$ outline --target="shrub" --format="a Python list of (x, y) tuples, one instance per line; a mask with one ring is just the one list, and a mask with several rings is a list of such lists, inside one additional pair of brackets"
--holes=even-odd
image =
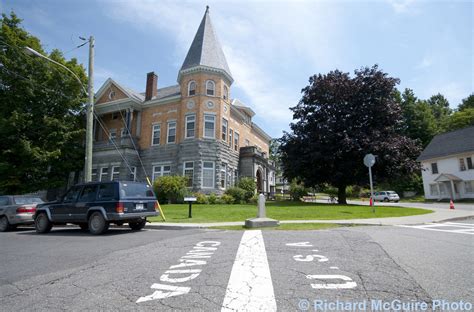
[(163, 176), (155, 180), (153, 186), (156, 195), (159, 201), (163, 203), (175, 203), (182, 200), (187, 191), (186, 186), (187, 178), (182, 176)]
[(239, 182), (238, 181), (237, 187), (245, 191), (244, 200), (245, 202), (249, 201), (252, 196), (255, 195), (256, 191), (256, 183), (254, 179), (249, 177), (242, 177)]
[(211, 193), (208, 197), (209, 204), (212, 204), (213, 205), (217, 203), (217, 199), (218, 199), (216, 195), (213, 193)]
[(291, 182), (289, 192), (292, 199), (292, 200), (297, 201), (299, 201), (302, 197), (307, 195), (307, 190), (304, 186), (303, 184), (297, 184), (297, 182), (295, 180)]
[(258, 202), (259, 195), (255, 194), (247, 201), (252, 204), (257, 204)]
[(231, 187), (225, 191), (225, 194), (228, 195), (232, 196), (234, 199), (234, 203), (244, 203), (246, 200), (246, 191), (238, 187)]
[(209, 203), (208, 198), (205, 194), (200, 193), (196, 193), (195, 192), (194, 197), (196, 197), (196, 204), (207, 204)]
[(231, 195), (227, 194), (225, 194), (221, 196), (221, 201), (226, 204), (233, 204), (235, 202), (235, 198)]

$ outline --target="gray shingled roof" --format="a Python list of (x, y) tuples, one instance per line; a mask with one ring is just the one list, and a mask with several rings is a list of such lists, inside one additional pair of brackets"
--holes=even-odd
[(474, 126), (437, 135), (432, 140), (417, 159), (419, 161), (435, 158), (458, 154), (466, 152), (474, 152)]
[[(180, 85), (172, 85), (174, 86), (170, 86), (162, 88), (157, 89), (157, 95), (150, 100), (161, 99), (162, 99), (175, 96), (181, 94), (180, 87)], [(145, 96), (145, 92), (140, 93), (143, 97)]]
[(222, 49), (212, 25), (209, 15), (209, 8), (207, 7), (206, 11), (199, 27), (189, 50), (182, 66), (181, 70), (188, 69), (197, 66), (205, 66), (222, 70), (232, 77), (232, 76)]

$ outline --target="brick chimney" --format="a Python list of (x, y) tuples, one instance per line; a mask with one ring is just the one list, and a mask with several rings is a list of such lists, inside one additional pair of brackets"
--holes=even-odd
[(151, 72), (147, 74), (146, 86), (145, 99), (146, 101), (150, 100), (157, 95), (157, 88), (158, 76), (153, 72)]

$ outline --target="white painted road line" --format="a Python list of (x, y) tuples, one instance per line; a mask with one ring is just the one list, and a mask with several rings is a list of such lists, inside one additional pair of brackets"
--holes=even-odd
[(261, 230), (250, 230), (244, 232), (237, 253), (232, 269), (221, 311), (276, 311), (277, 309), (272, 281), (263, 238)]
[[(405, 225), (396, 225), (394, 226), (423, 230), (434, 231), (451, 233), (462, 234), (474, 235), (474, 232), (472, 228), (465, 228), (467, 227), (451, 224), (428, 224), (424, 225), (417, 225), (413, 226)], [(453, 228), (458, 228), (456, 229), (446, 229), (446, 227)]]

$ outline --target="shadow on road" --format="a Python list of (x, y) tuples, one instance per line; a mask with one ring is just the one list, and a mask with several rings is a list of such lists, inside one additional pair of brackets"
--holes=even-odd
[(12, 233), (16, 232), (19, 235), (23, 235), (42, 236), (46, 237), (53, 236), (66, 236), (82, 237), (80, 236), (87, 237), (94, 237), (113, 236), (129, 234), (129, 235), (134, 234), (141, 232), (142, 231), (133, 231), (128, 227), (116, 228), (111, 228), (105, 233), (101, 235), (93, 235), (88, 232), (75, 227), (65, 228), (64, 227), (60, 228), (53, 228), (50, 233), (44, 234), (39, 234), (35, 232), (34, 228), (20, 228), (9, 232)]

